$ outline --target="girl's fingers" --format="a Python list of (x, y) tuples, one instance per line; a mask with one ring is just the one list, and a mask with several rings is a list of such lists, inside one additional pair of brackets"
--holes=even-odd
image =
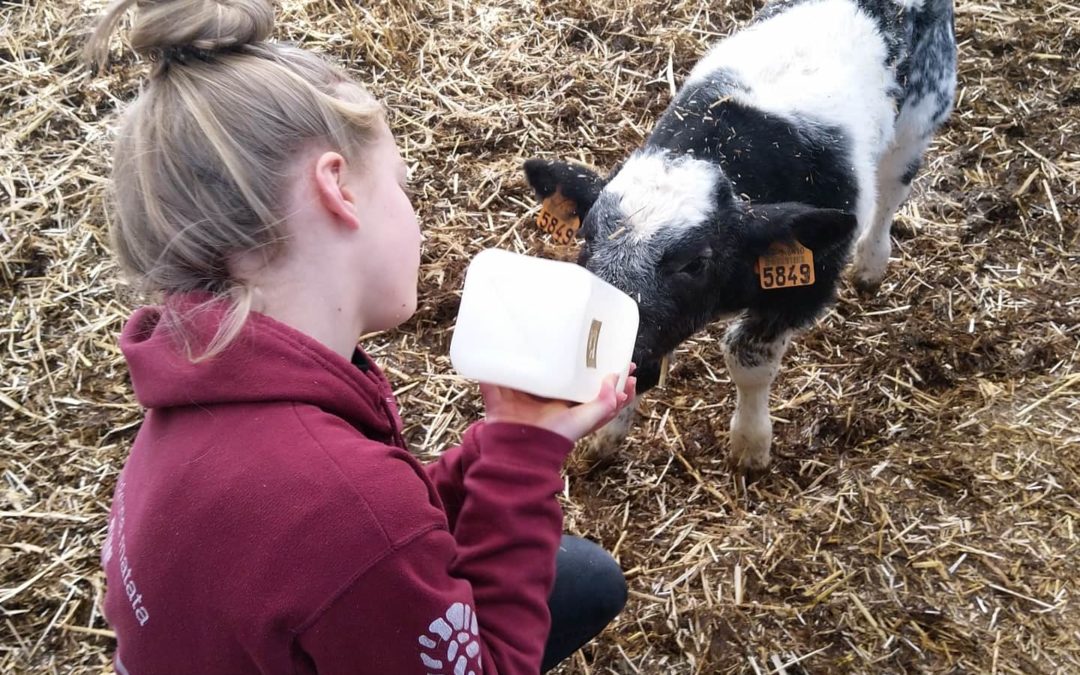
[(517, 422), (547, 428), (575, 441), (611, 421), (618, 413), (633, 400), (636, 392), (636, 377), (629, 376), (622, 390), (616, 390), (619, 376), (613, 374), (604, 378), (600, 391), (594, 400), (575, 405), (568, 402), (543, 399), (524, 393), (490, 384), (480, 383), (480, 390), (484, 399), (487, 416), (490, 421)]
[(579, 438), (613, 417), (618, 408), (619, 403), (615, 388), (617, 381), (617, 376), (612, 375), (604, 379), (600, 392), (595, 400), (572, 407), (566, 412), (571, 421), (569, 431)]

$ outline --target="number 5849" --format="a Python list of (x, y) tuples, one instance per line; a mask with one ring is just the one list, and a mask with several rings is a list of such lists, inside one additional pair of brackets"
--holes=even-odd
[(790, 287), (808, 285), (812, 283), (812, 266), (808, 263), (780, 265), (766, 265), (761, 268), (761, 286), (766, 289)]

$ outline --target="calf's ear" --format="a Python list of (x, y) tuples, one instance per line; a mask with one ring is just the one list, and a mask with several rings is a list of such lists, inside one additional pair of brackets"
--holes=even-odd
[(564, 199), (570, 202), (578, 217), (583, 220), (589, 209), (593, 206), (603, 187), (604, 179), (593, 170), (583, 165), (556, 160), (529, 159), (524, 164), (524, 173), (538, 200), (542, 201), (558, 193)]
[(857, 219), (852, 213), (836, 209), (819, 208), (800, 203), (777, 203), (750, 207), (748, 214), (750, 220), (743, 254), (754, 260), (775, 244), (791, 243), (797, 241), (815, 253), (815, 258), (838, 259), (841, 265), (846, 257), (857, 228)]

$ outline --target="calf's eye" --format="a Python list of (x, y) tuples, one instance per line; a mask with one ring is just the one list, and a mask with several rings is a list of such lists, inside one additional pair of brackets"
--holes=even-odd
[(708, 259), (705, 257), (699, 257), (691, 260), (678, 269), (679, 273), (695, 276), (701, 273), (704, 269)]

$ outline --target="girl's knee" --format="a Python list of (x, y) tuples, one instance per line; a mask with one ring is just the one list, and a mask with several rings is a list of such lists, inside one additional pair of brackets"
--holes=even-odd
[(618, 563), (606, 550), (594, 543), (584, 539), (564, 535), (559, 554), (559, 573), (572, 577), (580, 593), (589, 597), (593, 615), (605, 624), (617, 616), (626, 604), (628, 593), (627, 581)]

